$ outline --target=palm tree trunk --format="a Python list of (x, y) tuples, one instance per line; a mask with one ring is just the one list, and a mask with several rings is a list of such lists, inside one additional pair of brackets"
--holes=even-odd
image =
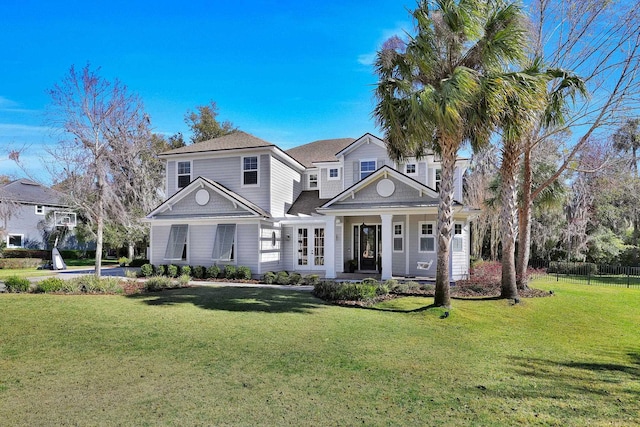
[(528, 147), (524, 152), (523, 169), (522, 200), (519, 210), (518, 233), (519, 243), (516, 270), (517, 286), (520, 291), (528, 288), (528, 280), (527, 271), (530, 255), (532, 201), (531, 196), (532, 180), (531, 157), (531, 151)]
[(456, 145), (444, 143), (442, 148), (441, 157), (441, 172), (440, 195), (438, 211), (438, 246), (434, 306), (450, 307), (450, 277), (449, 260), (453, 212), (453, 189), (455, 166), (457, 151)]
[(517, 298), (518, 292), (516, 281), (515, 258), (517, 202), (516, 174), (518, 162), (518, 150), (513, 149), (512, 147), (506, 146), (504, 150), (501, 168), (502, 182), (501, 197), (502, 201), (501, 214), (502, 254), (502, 272), (501, 297), (509, 299)]

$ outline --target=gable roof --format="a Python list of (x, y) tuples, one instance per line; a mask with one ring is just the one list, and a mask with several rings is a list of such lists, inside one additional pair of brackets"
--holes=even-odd
[(0, 187), (0, 198), (10, 200), (14, 202), (39, 205), (54, 206), (58, 206), (65, 207), (64, 194), (55, 190), (42, 185), (36, 182), (26, 179), (18, 179)]
[[(353, 193), (357, 192), (378, 180), (381, 176), (385, 177), (390, 176), (399, 181), (417, 190), (421, 193), (429, 196), (435, 201), (429, 205), (437, 206), (439, 194), (433, 189), (425, 185), (386, 165), (380, 168), (362, 180), (354, 184), (318, 208), (318, 210), (328, 210), (334, 204), (345, 200), (352, 196)], [(389, 203), (389, 207), (398, 206), (398, 202), (394, 201)], [(460, 205), (459, 202), (454, 201), (454, 204)], [(387, 205), (387, 203), (383, 203), (379, 206)]]
[(275, 147), (275, 144), (270, 143), (245, 132), (241, 131), (235, 131), (233, 133), (209, 140), (184, 146), (161, 153), (159, 156), (164, 156), (176, 154), (181, 154), (196, 153), (212, 151), (220, 151), (236, 149), (264, 147)]
[(212, 180), (199, 176), (188, 185), (173, 195), (162, 203), (146, 216), (147, 219), (151, 219), (158, 214), (167, 210), (191, 193), (196, 188), (202, 186), (206, 186), (227, 199), (245, 209), (251, 216), (269, 218), (270, 214), (257, 205), (222, 185)]
[(295, 159), (306, 167), (314, 167), (313, 162), (324, 162), (337, 161), (336, 154), (344, 149), (356, 140), (353, 138), (340, 138), (338, 139), (328, 139), (315, 141), (287, 150), (286, 153)]
[(347, 146), (346, 145), (343, 149), (336, 153), (336, 156), (344, 155), (356, 148), (364, 143), (373, 143), (380, 146), (386, 150), (386, 146), (384, 140), (370, 133), (366, 133), (360, 137)]

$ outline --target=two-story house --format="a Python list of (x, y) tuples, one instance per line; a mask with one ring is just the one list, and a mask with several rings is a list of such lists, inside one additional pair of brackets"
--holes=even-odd
[[(39, 249), (48, 249), (53, 242), (48, 241), (49, 236), (57, 221), (63, 224), (71, 223), (75, 226), (76, 214), (72, 212), (64, 201), (64, 194), (28, 179), (18, 179), (0, 187), (0, 231), (6, 247), (12, 249), (20, 248)], [(60, 248), (77, 248), (78, 244), (73, 233), (68, 233), (64, 241), (60, 242)]]
[[(159, 155), (166, 163), (166, 192), (169, 198), (147, 216), (151, 229), (150, 261), (154, 264), (222, 265), (229, 264), (249, 266), (255, 277), (270, 271), (296, 271), (302, 274), (315, 273), (332, 279), (346, 271), (349, 260), (359, 272), (380, 272), (383, 280), (394, 276), (435, 277), (437, 207), (440, 176), (439, 161), (432, 155), (397, 164), (388, 157), (384, 141), (370, 134), (354, 139), (320, 140), (285, 151), (274, 145), (243, 132), (236, 133), (172, 150)], [(461, 159), (456, 163), (454, 222), (450, 262), (452, 281), (467, 276), (469, 268), (469, 223), (471, 212), (462, 205), (462, 177), (468, 161)]]

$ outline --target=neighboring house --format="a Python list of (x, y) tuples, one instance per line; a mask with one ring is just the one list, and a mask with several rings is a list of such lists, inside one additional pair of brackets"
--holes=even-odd
[[(27, 179), (18, 179), (0, 187), (0, 229), (2, 238), (7, 248), (49, 249), (52, 242), (47, 241), (56, 219), (60, 222), (71, 221), (75, 224), (75, 215), (64, 202), (62, 193)], [(68, 236), (64, 243), (58, 246), (71, 248), (76, 246), (74, 236)]]
[[(316, 273), (331, 279), (348, 270), (346, 264), (352, 260), (359, 272), (380, 272), (382, 279), (398, 276), (434, 277), (436, 265), (438, 192), (440, 177), (440, 162), (432, 155), (397, 164), (388, 157), (384, 141), (368, 133), (357, 139), (341, 139), (317, 141), (285, 151), (274, 145), (243, 132), (236, 133), (169, 151), (159, 155), (166, 163), (166, 193), (170, 197), (147, 216), (151, 229), (150, 261), (154, 264), (222, 265), (229, 264), (249, 266), (255, 277), (270, 271), (296, 271), (302, 274)], [(462, 178), (468, 162), (462, 158), (456, 163), (454, 221), (450, 263), (452, 280), (467, 277), (469, 269), (469, 223), (472, 212), (459, 202), (462, 198)]]

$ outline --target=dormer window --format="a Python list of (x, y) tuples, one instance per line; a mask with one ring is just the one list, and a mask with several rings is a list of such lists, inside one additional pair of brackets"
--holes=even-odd
[(243, 163), (243, 182), (242, 180), (244, 186), (253, 186), (258, 185), (258, 156), (249, 156), (247, 157), (243, 157), (242, 161)]
[(318, 187), (318, 177), (317, 173), (310, 173), (308, 177), (308, 185), (309, 189), (317, 189)]
[(177, 164), (177, 176), (178, 188), (183, 188), (187, 186), (191, 181), (191, 161), (178, 161)]
[(417, 173), (417, 165), (414, 163), (407, 163), (405, 166), (405, 174), (408, 175), (416, 175)]
[(365, 178), (375, 171), (376, 169), (376, 161), (374, 160), (362, 160), (360, 163), (360, 178), (361, 180)]
[(330, 168), (329, 171), (328, 179), (331, 180), (339, 180), (340, 178), (339, 169), (337, 168)]

